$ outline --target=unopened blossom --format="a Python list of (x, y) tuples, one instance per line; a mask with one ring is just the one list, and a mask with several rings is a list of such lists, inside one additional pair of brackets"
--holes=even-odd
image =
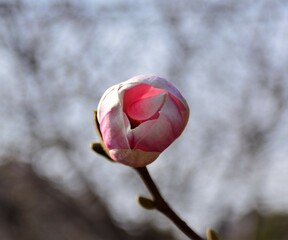
[(189, 108), (186, 101), (179, 91), (170, 83), (163, 78), (153, 75), (140, 75), (132, 78), (126, 81), (111, 87), (104, 93), (99, 103), (97, 111), (97, 118), (99, 125), (103, 144), (106, 151), (112, 160), (134, 167), (142, 167), (154, 161), (159, 155), (163, 151), (182, 133), (187, 123), (189, 116)]

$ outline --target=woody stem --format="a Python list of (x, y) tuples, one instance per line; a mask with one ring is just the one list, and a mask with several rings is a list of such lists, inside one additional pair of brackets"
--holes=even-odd
[(205, 240), (201, 237), (188, 226), (171, 208), (167, 203), (162, 196), (153, 180), (150, 175), (146, 167), (140, 167), (138, 168), (134, 168), (138, 173), (146, 186), (151, 194), (157, 210), (159, 211), (167, 217), (188, 237), (193, 240)]

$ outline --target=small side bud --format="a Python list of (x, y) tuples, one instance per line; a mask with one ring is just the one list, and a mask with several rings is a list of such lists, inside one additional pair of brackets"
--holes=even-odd
[(109, 160), (113, 162), (114, 162), (106, 152), (101, 143), (92, 143), (90, 146), (93, 151), (103, 156)]
[(207, 233), (207, 240), (219, 240), (217, 236), (215, 231), (211, 229), (208, 229), (206, 233)]
[(152, 200), (145, 197), (139, 196), (138, 199), (139, 204), (144, 208), (148, 210), (151, 210), (156, 208), (155, 202)]

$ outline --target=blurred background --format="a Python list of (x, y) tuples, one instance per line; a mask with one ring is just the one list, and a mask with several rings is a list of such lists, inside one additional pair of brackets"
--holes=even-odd
[(85, 0), (81, 1), (71, 0), (0, 0), (0, 129), (0, 239), (5, 240), (116, 239), (188, 239), (159, 213), (142, 209), (137, 203), (138, 195), (150, 196), (136, 173), (128, 167), (111, 163), (90, 150), (89, 143), (99, 140), (94, 128), (93, 115), (102, 94), (109, 87), (138, 74), (156, 74), (166, 78), (176, 85), (186, 98), (191, 110), (188, 126), (180, 138), (161, 154), (160, 158), (148, 167), (163, 195), (174, 209), (197, 232), (203, 236), (208, 227), (214, 228), (223, 240), (288, 240), (288, 146), (288, 2), (283, 0), (241, 1), (217, 0), (137, 0)]

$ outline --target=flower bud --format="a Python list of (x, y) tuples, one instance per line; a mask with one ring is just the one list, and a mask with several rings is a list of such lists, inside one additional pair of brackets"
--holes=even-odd
[(166, 80), (160, 77), (152, 75), (141, 75), (132, 78), (126, 81), (111, 87), (104, 93), (99, 103), (97, 111), (97, 118), (104, 146), (111, 159), (120, 163), (134, 167), (142, 167), (154, 161), (159, 155), (164, 150), (182, 133), (187, 123), (189, 116), (189, 108), (186, 101), (177, 89), (170, 83)]

